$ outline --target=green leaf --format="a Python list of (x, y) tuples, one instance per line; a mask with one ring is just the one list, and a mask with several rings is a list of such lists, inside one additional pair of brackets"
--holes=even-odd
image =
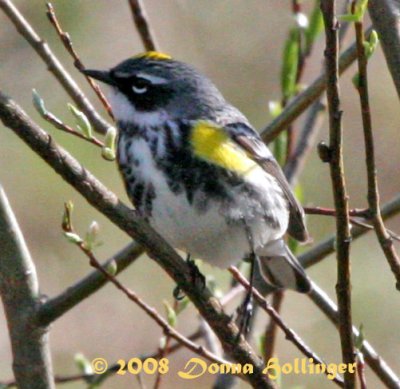
[(32, 101), (35, 108), (41, 116), (46, 116), (47, 114), (47, 110), (44, 103), (44, 100), (43, 100), (35, 89), (33, 89), (32, 92)]
[(316, 0), (313, 10), (311, 14), (308, 27), (305, 31), (305, 49), (306, 53), (310, 52), (312, 46), (320, 33), (323, 31), (324, 25), (322, 13), (320, 9), (320, 0)]
[(290, 99), (295, 93), (296, 87), (296, 83), (298, 67), (300, 51), (299, 44), (299, 30), (297, 28), (290, 30), (289, 36), (286, 41), (283, 53), (283, 60), (281, 72), (281, 88), (284, 99)]
[(93, 135), (92, 134), (92, 127), (90, 122), (86, 115), (81, 111), (71, 104), (68, 104), (68, 108), (75, 118), (77, 123), (77, 128), (86, 138), (91, 139), (92, 139)]
[(62, 229), (65, 231), (71, 231), (72, 229), (72, 222), (71, 218), (73, 210), (73, 203), (72, 201), (68, 201), (64, 203), (64, 211), (62, 221)]

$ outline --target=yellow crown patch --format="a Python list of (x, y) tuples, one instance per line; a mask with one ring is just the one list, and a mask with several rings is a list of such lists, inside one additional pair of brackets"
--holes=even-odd
[(147, 52), (139, 54), (133, 57), (133, 58), (138, 59), (143, 58), (147, 59), (162, 60), (169, 60), (173, 58), (170, 55), (163, 53), (155, 51), (147, 51)]

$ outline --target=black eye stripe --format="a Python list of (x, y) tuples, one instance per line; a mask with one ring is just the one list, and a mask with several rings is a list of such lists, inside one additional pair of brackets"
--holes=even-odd
[(131, 85), (134, 87), (139, 88), (148, 88), (153, 85), (152, 84), (149, 80), (139, 77), (132, 77), (131, 81)]

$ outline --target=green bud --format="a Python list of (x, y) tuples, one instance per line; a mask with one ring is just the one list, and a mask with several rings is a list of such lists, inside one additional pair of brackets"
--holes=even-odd
[(64, 235), (70, 243), (77, 244), (79, 244), (83, 242), (81, 238), (78, 234), (70, 232), (66, 232), (65, 230)]
[(359, 328), (359, 332), (357, 336), (355, 336), (354, 345), (357, 350), (361, 350), (363, 343), (365, 339), (364, 328), (363, 324), (361, 323)]
[(32, 101), (35, 108), (41, 116), (45, 116), (47, 115), (47, 111), (43, 100), (35, 89), (33, 89), (32, 92)]
[(118, 267), (117, 263), (113, 258), (106, 266), (106, 271), (113, 276), (115, 276), (116, 275), (118, 271)]
[(85, 248), (91, 251), (94, 247), (98, 246), (97, 240), (98, 236), (99, 230), (100, 229), (98, 224), (95, 220), (90, 225), (87, 232), (85, 236), (84, 244)]
[(64, 231), (68, 231), (72, 230), (72, 223), (71, 218), (73, 209), (73, 205), (72, 201), (68, 201), (64, 203), (64, 211), (62, 221), (62, 228)]
[(103, 147), (102, 150), (101, 154), (104, 159), (108, 161), (114, 161), (116, 157), (115, 151), (107, 147)]
[(165, 307), (167, 319), (168, 324), (172, 327), (175, 327), (177, 323), (177, 315), (175, 311), (171, 305), (165, 300), (163, 302)]
[(162, 336), (159, 341), (159, 347), (160, 349), (164, 349), (166, 345), (167, 339), (165, 336)]
[(86, 115), (81, 111), (71, 104), (68, 104), (68, 108), (75, 118), (77, 123), (77, 128), (86, 138), (91, 139), (92, 139), (93, 135), (92, 134), (92, 127), (90, 122)]
[(104, 146), (102, 149), (102, 157), (107, 160), (111, 161), (115, 160), (116, 154), (116, 143), (117, 131), (115, 127), (110, 127), (107, 131), (105, 138)]
[(368, 59), (372, 56), (376, 49), (379, 43), (379, 38), (378, 33), (374, 30), (372, 30), (368, 41), (363, 42), (365, 55)]
[(355, 88), (358, 89), (360, 86), (360, 74), (358, 72), (353, 76), (352, 81), (352, 82)]
[(90, 362), (82, 353), (77, 353), (79, 354), (75, 354), (74, 359), (76, 365), (80, 372), (86, 375), (90, 375), (94, 373), (93, 372), (92, 366)]
[(270, 101), (268, 104), (270, 114), (272, 118), (275, 118), (281, 114), (283, 108), (282, 107), (281, 103), (278, 101)]

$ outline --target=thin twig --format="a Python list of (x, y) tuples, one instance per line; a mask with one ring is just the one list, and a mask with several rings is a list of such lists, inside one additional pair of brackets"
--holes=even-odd
[(191, 300), (216, 333), (224, 348), (235, 361), (242, 364), (250, 363), (253, 367), (253, 374), (244, 376), (252, 385), (262, 388), (274, 388), (275, 384), (262, 374), (263, 364), (243, 337), (238, 337), (239, 331), (232, 318), (224, 313), (220, 304), (212, 295), (209, 289), (192, 282), (192, 278), (190, 268), (182, 259), (150, 226), (137, 212), (126, 206), (109, 190), (76, 160), (68, 153), (56, 144), (52, 138), (29, 118), (16, 103), (0, 92), (0, 117), (4, 124), (11, 129), (40, 156), (93, 206), (119, 227), (147, 249), (148, 255), (160, 265), (175, 281), (183, 291)]
[[(368, 200), (370, 215), (371, 220), (374, 226), (378, 240), (393, 273), (396, 279), (396, 288), (400, 291), (400, 259), (395, 249), (392, 238), (386, 229), (381, 215), (378, 184), (377, 177), (377, 170), (375, 160), (375, 152), (373, 132), (372, 128), (371, 111), (369, 100), (368, 80), (367, 69), (368, 59), (365, 53), (364, 44), (363, 21), (355, 22), (358, 64), (358, 78), (357, 89), (359, 93), (365, 145), (365, 158), (367, 170)], [(355, 6), (354, 1), (351, 5)]]
[[(277, 325), (275, 321), (271, 318), (267, 327), (266, 327), (264, 339), (263, 343), (264, 357), (265, 361), (267, 361), (274, 356), (275, 347), (276, 343), (277, 329)], [(278, 291), (272, 294), (272, 307), (279, 315), (284, 296), (284, 291)]]
[[(312, 359), (314, 361), (311, 363), (325, 364), (304, 342), (293, 330), (289, 328), (279, 315), (263, 296), (254, 288), (251, 289), (250, 283), (246, 280), (236, 267), (232, 266), (228, 269), (233, 276), (248, 292), (250, 289), (254, 297), (261, 308), (265, 311), (284, 333), (286, 337), (286, 339), (294, 344), (298, 350), (307, 357)], [(338, 375), (332, 380), (340, 386), (343, 387), (343, 383), (342, 379)], [(325, 373), (328, 374), (327, 370)]]
[(19, 33), (23, 36), (36, 52), (46, 65), (48, 69), (56, 78), (64, 89), (78, 106), (87, 116), (97, 132), (105, 134), (111, 125), (104, 121), (80, 89), (79, 87), (54, 54), (47, 43), (39, 37), (32, 27), (15, 6), (11, 0), (0, 0), (0, 7), (14, 25)]
[(138, 31), (146, 51), (157, 51), (157, 46), (154, 34), (150, 26), (144, 7), (142, 0), (128, 0), (129, 5), (131, 10), (133, 19), (136, 27)]
[[(314, 265), (318, 263), (327, 256), (335, 252), (336, 248), (335, 240), (336, 242), (334, 235), (320, 242), (314, 247), (299, 256), (299, 260), (304, 267), (309, 267)], [(382, 216), (384, 220), (388, 219), (400, 213), (400, 195), (398, 195), (383, 205), (381, 211)], [(353, 240), (358, 238), (362, 236), (370, 230), (364, 226), (362, 227), (356, 227), (352, 229), (352, 236)]]
[[(47, 15), (50, 22), (52, 24), (61, 40), (64, 46), (68, 52), (74, 60), (74, 64), (77, 69), (82, 73), (85, 68), (80, 58), (76, 52), (74, 48), (71, 40), (69, 34), (63, 31), (55, 13), (53, 5), (49, 2), (46, 3), (47, 11)], [(105, 96), (101, 90), (99, 86), (93, 79), (86, 75), (85, 77), (89, 84), (96, 94), (110, 117), (114, 119), (111, 107)]]
[[(321, 5), (325, 26), (326, 44), (325, 55), (327, 79), (327, 98), (328, 102), (330, 142), (328, 151), (330, 168), (335, 207), (337, 214), (336, 222), (337, 268), (337, 283), (336, 288), (340, 318), (339, 331), (341, 341), (342, 355), (343, 362), (348, 365), (355, 363), (354, 348), (352, 330), (351, 297), (350, 252), (350, 243), (351, 239), (349, 217), (348, 198), (344, 174), (343, 157), (343, 136), (341, 118), (340, 98), (338, 80), (338, 31), (339, 27), (336, 17), (336, 0), (321, 0)], [(344, 375), (346, 389), (353, 389), (356, 385), (356, 375), (347, 370)]]
[(360, 352), (358, 352), (357, 355), (357, 372), (360, 384), (360, 389), (367, 389), (367, 386), (365, 374), (365, 363), (363, 354)]
[(41, 116), (55, 127), (60, 130), (64, 132), (66, 132), (72, 135), (84, 140), (101, 148), (105, 147), (104, 146), (104, 143), (92, 135), (90, 138), (87, 137), (82, 133), (74, 129), (63, 122), (53, 114), (51, 112), (47, 111), (43, 113), (42, 112)]
[[(261, 134), (265, 142), (269, 143), (281, 132), (283, 131), (309, 107), (314, 102), (319, 98), (326, 89), (326, 72), (322, 72), (322, 74), (308, 86), (305, 90), (298, 94), (274, 120), (267, 126), (261, 130)], [(340, 56), (339, 63), (339, 74), (341, 74), (356, 60), (357, 54), (356, 44), (354, 43)], [(367, 36), (372, 29), (369, 28), (366, 33)]]

